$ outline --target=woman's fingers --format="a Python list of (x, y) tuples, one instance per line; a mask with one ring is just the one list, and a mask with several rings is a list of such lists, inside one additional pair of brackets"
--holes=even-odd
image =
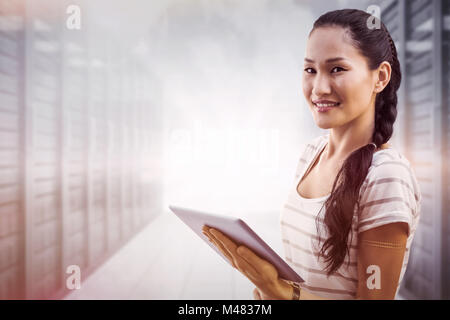
[(258, 282), (262, 279), (256, 268), (245, 260), (240, 255), (237, 251), (238, 246), (230, 239), (222, 233), (215, 229), (211, 228), (207, 231), (209, 231), (212, 236), (218, 240), (217, 242), (221, 243), (228, 252), (232, 257), (235, 263), (237, 269), (252, 281), (256, 285), (258, 285)]
[(232, 261), (234, 266), (236, 267), (235, 254), (233, 254), (233, 250), (231, 250), (225, 246), (223, 242), (215, 235), (211, 232), (211, 228), (204, 226), (203, 229), (203, 233), (208, 236), (213, 243), (215, 243), (218, 248), (228, 257), (230, 257), (231, 261)]
[(237, 268), (233, 258), (228, 251), (229, 250), (226, 250), (220, 241), (218, 241), (213, 237), (206, 231), (203, 231), (203, 234), (208, 237), (208, 238), (225, 256), (230, 262), (234, 268)]
[(209, 231), (210, 235), (216, 239), (223, 244), (223, 247), (227, 250), (229, 254), (235, 257), (237, 256), (236, 249), (237, 249), (237, 245), (231, 240), (222, 233), (215, 229), (211, 228), (207, 231)]
[(211, 228), (209, 230), (211, 234), (212, 234), (222, 242), (224, 243), (224, 245), (232, 251), (236, 251), (237, 247), (237, 245), (230, 239), (221, 232), (218, 230)]

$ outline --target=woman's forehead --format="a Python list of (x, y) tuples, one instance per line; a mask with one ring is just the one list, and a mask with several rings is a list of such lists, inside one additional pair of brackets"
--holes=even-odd
[(348, 31), (341, 27), (321, 27), (314, 30), (313, 31), (307, 41), (306, 52), (305, 58), (318, 62), (324, 62), (329, 59), (335, 57), (342, 57), (348, 60), (353, 60), (358, 58), (362, 58), (358, 50), (354, 45)]

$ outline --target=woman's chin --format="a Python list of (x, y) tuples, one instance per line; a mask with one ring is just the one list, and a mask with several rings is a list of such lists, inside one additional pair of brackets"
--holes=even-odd
[(322, 129), (329, 129), (334, 127), (335, 125), (333, 121), (324, 121), (324, 119), (315, 119), (315, 122), (318, 127)]

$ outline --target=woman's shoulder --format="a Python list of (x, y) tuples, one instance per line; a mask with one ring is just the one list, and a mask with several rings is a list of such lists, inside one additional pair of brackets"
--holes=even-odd
[(399, 150), (392, 146), (388, 148), (379, 150), (373, 154), (372, 161), (369, 171), (383, 172), (386, 171), (395, 173), (395, 168), (403, 167), (409, 171), (413, 169), (409, 161)]
[(384, 182), (383, 186), (392, 183), (400, 183), (410, 188), (415, 195), (416, 200), (419, 200), (420, 196), (420, 187), (413, 167), (410, 162), (399, 150), (392, 146), (388, 148), (380, 150), (374, 153), (371, 166), (369, 168), (366, 181), (369, 185), (377, 185), (381, 182)]
[(306, 146), (306, 149), (310, 151), (315, 151), (328, 141), (328, 139), (329, 133), (321, 135), (315, 137), (308, 142)]
[(302, 144), (302, 145), (298, 162), (297, 169), (297, 173), (301, 170), (303, 166), (310, 162), (314, 157), (322, 146), (326, 143), (327, 135), (321, 135), (315, 137), (307, 142), (306, 144)]

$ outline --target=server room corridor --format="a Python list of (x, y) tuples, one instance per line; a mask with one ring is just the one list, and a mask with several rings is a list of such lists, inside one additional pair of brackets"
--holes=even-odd
[(253, 300), (253, 284), (218, 255), (168, 208), (173, 205), (239, 217), (255, 230), (280, 256), (284, 256), (279, 215), (294, 181), (300, 153), (312, 139), (327, 132), (315, 124), (302, 92), (303, 54), (314, 20), (327, 11), (345, 8), (368, 9), (375, 8), (392, 36), (402, 68), (402, 83), (398, 93), (398, 113), (390, 143), (406, 156), (414, 169), (423, 197), (421, 220), (411, 248), (409, 262), (397, 299), (450, 299), (450, 250), (449, 185), (450, 115), (448, 105), (450, 94), (450, 0), (285, 0), (157, 0), (0, 0), (0, 299), (58, 299), (71, 300), (122, 299)]
[[(252, 300), (254, 285), (246, 278), (230, 266), (205, 243), (199, 238), (171, 212), (167, 211), (159, 216), (124, 246), (104, 264), (85, 280), (79, 290), (74, 290), (63, 299), (148, 299), (213, 300)], [(271, 232), (273, 225), (277, 223), (276, 215), (272, 215), (273, 221), (269, 220), (260, 222), (254, 229), (280, 254), (281, 244), (277, 233)], [(160, 244), (157, 250), (150, 250), (156, 243)]]

